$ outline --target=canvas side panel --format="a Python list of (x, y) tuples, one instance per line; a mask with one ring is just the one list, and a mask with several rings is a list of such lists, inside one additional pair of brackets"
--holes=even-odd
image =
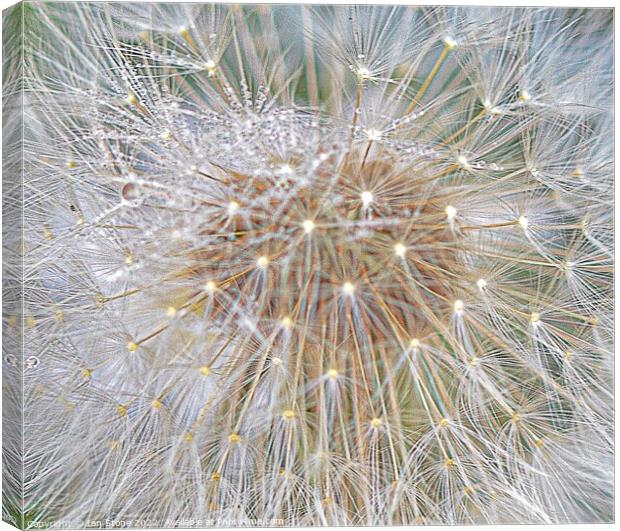
[(23, 285), (23, 189), (24, 179), (23, 112), (24, 4), (20, 3), (3, 11), (3, 50), (2, 54), (3, 76), (3, 119), (2, 123), (3, 159), (2, 193), (3, 293), (3, 358), (2, 407), (3, 441), (2, 453), (3, 463), (3, 521), (23, 529), (24, 484), (23, 477), (24, 441), (23, 434)]

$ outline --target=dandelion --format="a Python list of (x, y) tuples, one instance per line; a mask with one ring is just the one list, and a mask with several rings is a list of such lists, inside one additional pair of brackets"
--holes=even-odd
[(431, 7), (82, 3), (33, 2), (5, 14), (4, 102), (5, 245), (10, 286), (4, 294), (5, 508), (34, 528), (56, 521), (78, 529), (90, 521), (144, 521), (160, 528), (190, 521), (281, 521), (287, 526), (610, 522), (613, 517), (613, 296), (612, 13), (602, 9), (435, 8)]

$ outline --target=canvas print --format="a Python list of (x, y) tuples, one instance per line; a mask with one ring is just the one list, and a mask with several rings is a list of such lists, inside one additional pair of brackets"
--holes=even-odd
[(3, 444), (3, 520), (21, 528), (123, 528), (333, 526), (612, 522), (614, 501), (613, 384), (613, 13), (612, 9), (460, 6), (170, 3), (164, 2), (23, 2), (3, 11)]

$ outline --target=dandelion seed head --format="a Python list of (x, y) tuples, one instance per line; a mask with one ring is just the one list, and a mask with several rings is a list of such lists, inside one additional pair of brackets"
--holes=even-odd
[(357, 68), (356, 73), (360, 80), (366, 80), (371, 79), (372, 75), (368, 68), (364, 66), (361, 66)]
[(302, 224), (304, 232), (309, 235), (315, 228), (315, 224), (313, 220), (307, 219), (308, 220), (304, 220), (303, 224)]
[(447, 217), (449, 221), (453, 220), (456, 216), (457, 212), (457, 210), (454, 206), (450, 205), (449, 205), (445, 208), (445, 212)]
[(239, 203), (238, 203), (235, 201), (230, 201), (227, 208), (229, 216), (230, 215), (234, 215), (240, 207)]
[(288, 328), (292, 327), (293, 323), (292, 319), (290, 317), (286, 316), (281, 319), (281, 323), (282, 327), (287, 328)]
[[(10, 204), (23, 204), (23, 220), (9, 216), (6, 249), (23, 249), (23, 299), (7, 296), (5, 341), (29, 346), (22, 373), (18, 356), (5, 356), (5, 401), (24, 425), (24, 439), (8, 445), (11, 474), (24, 479), (39, 516), (79, 527), (85, 515), (166, 522), (198, 518), (241, 522), (278, 516), (286, 526), (499, 523), (572, 523), (601, 521), (612, 515), (613, 247), (613, 149), (612, 18), (606, 10), (469, 8), (361, 5), (290, 7), (147, 3), (75, 4), (29, 3), (35, 24), (18, 33), (24, 46), (7, 46), (5, 93), (9, 146), (24, 143), (19, 156), (4, 161), (6, 175), (22, 175), (15, 160), (22, 159), (24, 186), (7, 191)], [(7, 486), (9, 506), (18, 506), (23, 495), (10, 481)], [(10, 449), (27, 448), (28, 461)]]
[(453, 38), (449, 36), (445, 36), (443, 40), (444, 44), (447, 48), (451, 50), (457, 47), (458, 45), (457, 41)]
[(278, 171), (279, 174), (284, 175), (290, 175), (294, 172), (293, 171), (292, 167), (288, 164), (285, 164), (281, 165)]
[(397, 243), (394, 247), (394, 251), (397, 256), (401, 258), (405, 256), (406, 250), (407, 250), (405, 245), (401, 243)]
[(381, 131), (373, 128), (369, 128), (371, 129), (365, 129), (364, 132), (369, 140), (372, 141), (377, 141), (381, 139), (383, 134)]
[(210, 280), (205, 283), (204, 288), (208, 293), (212, 293), (216, 291), (217, 287), (217, 284), (212, 280)]
[(355, 285), (348, 281), (342, 285), (342, 290), (345, 295), (350, 296), (354, 294), (355, 290)]
[(363, 206), (366, 208), (373, 202), (374, 198), (374, 196), (372, 192), (366, 190), (361, 193), (360, 197), (362, 201)]

